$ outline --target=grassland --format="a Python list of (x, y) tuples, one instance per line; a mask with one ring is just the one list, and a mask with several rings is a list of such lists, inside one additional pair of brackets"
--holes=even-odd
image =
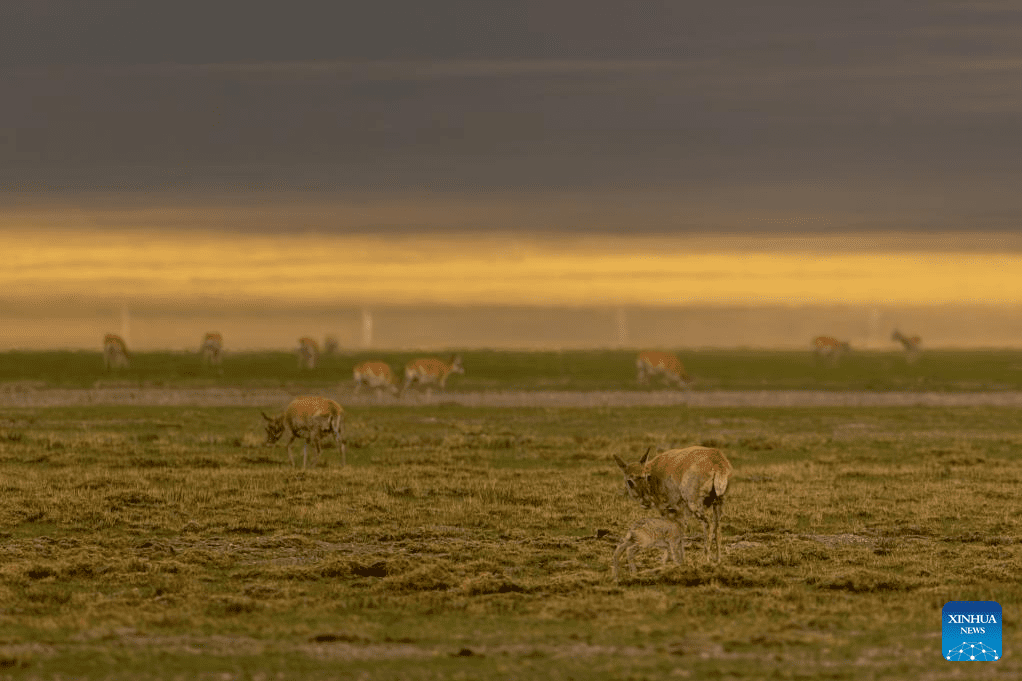
[[(914, 365), (906, 362), (903, 352), (852, 352), (837, 363), (815, 360), (811, 352), (704, 350), (678, 352), (693, 380), (692, 390), (770, 390), (774, 389), (956, 391), (1022, 390), (1022, 351), (926, 351)], [(13, 352), (0, 353), (0, 385), (22, 382), (53, 387), (87, 387), (120, 384), (184, 387), (231, 385), (270, 387), (298, 383), (312, 387), (333, 387), (351, 382), (351, 369), (365, 359), (381, 359), (399, 371), (407, 361), (424, 353), (398, 352), (348, 353), (322, 356), (314, 371), (298, 371), (295, 354), (283, 352), (251, 352), (227, 353), (221, 372), (203, 366), (196, 353), (141, 353), (133, 355), (131, 369), (105, 373), (100, 352)], [(514, 390), (657, 390), (665, 387), (659, 382), (643, 388), (636, 383), (635, 352), (627, 350), (530, 352), (472, 350), (462, 352), (466, 374), (453, 376), (448, 387), (460, 391)]]
[[(0, 678), (219, 679), (333, 678), (485, 679), (941, 679), (1022, 678), (1022, 557), (1018, 413), (1000, 408), (746, 408), (508, 409), (421, 406), (349, 409), (349, 467), (339, 467), (336, 450), (326, 450), (324, 467), (306, 472), (289, 469), (283, 451), (263, 449), (257, 410), (222, 407), (62, 407), (0, 410)], [(724, 446), (736, 470), (723, 525), (726, 555), (722, 566), (706, 564), (696, 524), (690, 528), (686, 566), (658, 568), (656, 555), (646, 555), (640, 574), (617, 585), (609, 578), (610, 555), (628, 524), (647, 513), (620, 493), (620, 476), (610, 454), (637, 457), (648, 447), (695, 444)], [(1004, 606), (1004, 660), (985, 664), (949, 663), (940, 658), (940, 610), (945, 601), (997, 600)]]

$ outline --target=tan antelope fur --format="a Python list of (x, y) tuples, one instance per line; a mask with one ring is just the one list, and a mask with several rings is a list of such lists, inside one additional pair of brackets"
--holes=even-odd
[(319, 354), (319, 347), (315, 339), (308, 337), (301, 337), (298, 342), (298, 367), (300, 370), (305, 369), (311, 370), (315, 368)]
[(850, 351), (850, 344), (847, 342), (840, 341), (835, 338), (827, 336), (819, 336), (814, 339), (812, 343), (815, 355), (818, 359), (823, 358), (829, 358), (835, 362), (839, 359), (841, 355)]
[[(681, 512), (684, 508), (703, 524), (706, 540), (706, 556), (710, 561), (710, 545), (715, 534), (717, 563), (721, 558), (720, 520), (732, 466), (720, 450), (701, 446), (666, 451), (649, 460), (650, 450), (637, 462), (627, 464), (615, 454), (614, 459), (623, 471), (626, 491), (646, 508), (656, 508), (663, 517), (675, 521), (683, 531), (682, 521), (685, 517)], [(684, 561), (684, 541), (681, 541), (681, 556)]]
[(223, 339), (220, 333), (211, 332), (205, 334), (203, 341), (200, 347), (200, 351), (202, 358), (204, 364), (211, 366), (220, 366), (222, 362)]
[(675, 522), (662, 518), (646, 518), (632, 525), (613, 554), (612, 575), (615, 580), (619, 580), (620, 570), (620, 559), (623, 553), (627, 560), (631, 574), (635, 574), (634, 554), (637, 550), (661, 547), (664, 551), (661, 563), (665, 566), (669, 556), (676, 564), (682, 564), (677, 552), (683, 541), (683, 534), (679, 525)]
[(405, 368), (405, 380), (400, 392), (401, 395), (413, 383), (428, 386), (436, 383), (442, 391), (445, 387), (446, 381), (450, 373), (465, 374), (460, 355), (452, 355), (447, 363), (435, 358), (420, 358), (408, 362)]
[(311, 441), (315, 446), (314, 468), (318, 463), (322, 452), (321, 441), (323, 435), (332, 433), (342, 456), (342, 466), (346, 466), (346, 449), (344, 441), (344, 409), (336, 402), (326, 398), (314, 396), (302, 396), (294, 399), (282, 415), (271, 417), (263, 413), (267, 436), (266, 445), (275, 445), (287, 430), (291, 434), (287, 444), (287, 453), (293, 468), (295, 464), (291, 448), (294, 440), (300, 438), (306, 440), (303, 452), (303, 469), (307, 468), (308, 448)]
[(399, 391), (396, 376), (389, 365), (380, 361), (365, 361), (353, 368), (353, 377), (355, 384), (354, 393), (358, 393), (363, 384), (372, 389), (376, 390), (378, 399), (380, 397), (383, 389), (387, 390), (396, 395)]
[(920, 351), (921, 339), (918, 335), (906, 336), (897, 329), (895, 329), (892, 334), (891, 340), (901, 343), (906, 353), (907, 362), (912, 363), (917, 359)]
[(129, 355), (124, 340), (119, 336), (115, 334), (106, 334), (104, 338), (103, 348), (104, 366), (106, 370), (122, 368), (127, 368), (129, 365)]
[(637, 356), (636, 363), (638, 374), (637, 380), (641, 383), (648, 383), (650, 377), (658, 375), (662, 376), (667, 383), (674, 382), (680, 387), (685, 387), (687, 383), (691, 381), (678, 357), (672, 353), (649, 351), (644, 351)]

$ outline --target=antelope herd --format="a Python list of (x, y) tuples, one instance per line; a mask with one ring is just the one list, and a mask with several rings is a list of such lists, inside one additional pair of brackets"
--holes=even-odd
[[(681, 449), (669, 449), (649, 459), (650, 449), (639, 461), (627, 463), (615, 454), (613, 458), (624, 475), (624, 491), (644, 508), (657, 511), (660, 517), (646, 517), (631, 526), (612, 555), (612, 577), (619, 581), (622, 556), (627, 560), (631, 573), (635, 574), (634, 555), (639, 549), (664, 548), (662, 565), (670, 558), (679, 565), (685, 562), (685, 531), (688, 517), (695, 517), (703, 526), (706, 558), (720, 563), (722, 556), (720, 522), (733, 468), (723, 452), (712, 447), (693, 446)], [(319, 396), (296, 397), (280, 415), (271, 416), (262, 411), (266, 435), (265, 446), (274, 446), (285, 435), (289, 436), (286, 447), (291, 467), (296, 466), (291, 444), (297, 439), (304, 440), (302, 469), (309, 467), (309, 445), (314, 447), (313, 468), (321, 462), (323, 438), (332, 436), (341, 455), (341, 465), (346, 467), (346, 447), (344, 439), (344, 409), (337, 401)], [(428, 395), (434, 385), (443, 391), (450, 374), (465, 374), (461, 356), (453, 355), (446, 361), (436, 358), (417, 358), (404, 365), (403, 382), (385, 361), (364, 361), (353, 367), (354, 395), (364, 386), (375, 391), (379, 401), (384, 390), (399, 398), (411, 385), (425, 386)], [(644, 385), (657, 376), (669, 385), (686, 388), (692, 381), (678, 357), (670, 352), (644, 351), (636, 356), (637, 381)], [(106, 334), (102, 345), (105, 370), (126, 369), (130, 363), (126, 342), (117, 334)], [(817, 336), (812, 342), (814, 357), (836, 362), (850, 350), (850, 343), (828, 336)], [(205, 366), (220, 367), (223, 359), (223, 337), (219, 332), (206, 333), (198, 351)], [(316, 340), (305, 336), (298, 341), (298, 367), (302, 371), (315, 369), (320, 354)], [(909, 363), (918, 359), (921, 343), (920, 336), (907, 336), (895, 328), (890, 339), (903, 345)], [(336, 347), (328, 342), (328, 348), (336, 352)]]

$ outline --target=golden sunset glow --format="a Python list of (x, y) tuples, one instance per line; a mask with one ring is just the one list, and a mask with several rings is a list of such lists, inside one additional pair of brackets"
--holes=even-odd
[(791, 304), (867, 304), (1018, 303), (1022, 297), (1022, 253), (976, 247), (964, 252), (943, 250), (933, 237), (815, 237), (811, 240), (780, 237), (591, 237), (580, 239), (519, 236), (346, 236), (315, 234), (271, 235), (218, 234), (209, 232), (44, 231), (9, 234), (0, 283), (8, 299), (58, 304), (62, 300), (95, 300), (134, 305), (189, 305), (209, 298), (284, 307), (381, 304), (639, 305), (643, 306)]

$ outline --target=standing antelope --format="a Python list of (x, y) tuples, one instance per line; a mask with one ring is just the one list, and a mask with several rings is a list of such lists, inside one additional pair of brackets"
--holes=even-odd
[[(710, 560), (710, 545), (715, 533), (717, 562), (721, 560), (720, 520), (732, 466), (720, 450), (701, 446), (666, 451), (648, 461), (650, 450), (637, 462), (627, 464), (615, 454), (615, 460), (624, 473), (625, 487), (629, 495), (638, 500), (646, 508), (656, 508), (662, 516), (678, 524), (679, 530), (683, 531), (681, 508), (683, 507), (704, 525), (707, 560)], [(684, 561), (684, 540), (681, 544), (681, 560)]]
[(202, 344), (200, 346), (200, 352), (202, 357), (203, 363), (209, 366), (220, 366), (222, 362), (223, 341), (221, 333), (211, 332), (205, 334)]
[(686, 387), (691, 380), (685, 371), (681, 362), (675, 354), (663, 352), (646, 351), (639, 353), (636, 362), (638, 373), (637, 380), (641, 383), (648, 383), (650, 376), (661, 375), (667, 383), (676, 382), (679, 387)]
[(676, 564), (681, 564), (678, 555), (678, 549), (683, 541), (683, 533), (677, 523), (661, 518), (646, 518), (634, 524), (629, 530), (613, 554), (612, 573), (614, 580), (619, 580), (621, 555), (625, 554), (631, 573), (635, 574), (634, 554), (637, 550), (658, 547), (664, 548), (661, 564), (666, 565), (669, 556)]
[(321, 455), (321, 439), (324, 434), (333, 433), (335, 440), (342, 455), (342, 466), (346, 466), (346, 449), (344, 441), (344, 409), (336, 402), (326, 398), (311, 396), (296, 397), (281, 415), (274, 417), (261, 413), (266, 422), (267, 439), (265, 445), (275, 446), (286, 430), (291, 433), (287, 445), (287, 453), (293, 468), (295, 464), (291, 448), (294, 440), (300, 437), (306, 441), (303, 451), (303, 470), (307, 465), (308, 447), (311, 441), (315, 445), (316, 455), (313, 466), (317, 466)]
[(816, 359), (827, 358), (836, 363), (842, 354), (850, 351), (850, 346), (848, 342), (844, 342), (828, 336), (818, 336), (812, 342)]
[(337, 353), (339, 346), (339, 341), (336, 335), (329, 334), (324, 337), (324, 354), (332, 355)]
[(315, 339), (308, 337), (303, 337), (298, 340), (299, 345), (297, 350), (298, 356), (298, 367), (300, 370), (305, 369), (314, 369), (318, 359), (319, 353), (319, 347)]
[(891, 340), (899, 342), (902, 344), (906, 353), (906, 359), (908, 363), (913, 363), (918, 359), (921, 343), (921, 339), (917, 334), (909, 337), (902, 334), (899, 330), (895, 329), (892, 334)]
[(448, 376), (452, 373), (465, 374), (460, 355), (452, 355), (448, 363), (434, 358), (420, 358), (408, 362), (405, 368), (405, 380), (399, 394), (403, 393), (411, 384), (416, 383), (427, 386), (427, 395), (430, 390), (428, 386), (434, 383), (438, 384), (440, 389), (444, 389)]
[(128, 368), (129, 364), (129, 354), (124, 340), (119, 335), (107, 333), (104, 338), (103, 347), (104, 366), (106, 370), (124, 368)]
[(397, 396), (399, 390), (397, 378), (389, 365), (380, 361), (365, 361), (354, 367), (353, 374), (355, 385), (354, 393), (358, 393), (363, 384), (370, 388), (376, 388), (378, 400), (382, 395), (382, 390), (386, 389)]

